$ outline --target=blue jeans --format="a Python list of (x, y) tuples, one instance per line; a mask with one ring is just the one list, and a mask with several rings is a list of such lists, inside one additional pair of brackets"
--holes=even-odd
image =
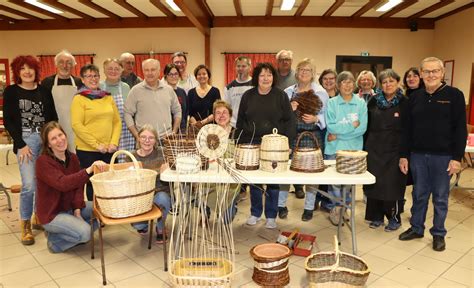
[(36, 179), (35, 169), (36, 159), (39, 157), (42, 143), (41, 138), (39, 133), (24, 133), (22, 137), (24, 141), (31, 150), (32, 152), (32, 160), (25, 161), (21, 164), (19, 157), (19, 152), (17, 152), (17, 159), (19, 167), (21, 177), (22, 185), (20, 196), (20, 200), (19, 207), (21, 220), (30, 220), (31, 216), (34, 211), (35, 203)]
[(267, 188), (265, 192), (263, 192), (262, 184), (250, 185), (251, 214), (252, 216), (259, 217), (263, 214), (263, 198), (262, 194), (265, 193), (265, 216), (268, 220), (268, 218), (276, 218), (278, 211), (278, 196), (280, 191), (279, 185), (275, 184), (266, 184)]
[[(167, 215), (171, 208), (171, 198), (169, 193), (167, 192), (159, 192), (154, 195), (154, 201), (153, 199), (154, 204), (158, 206), (161, 210), (162, 214), (162, 217), (157, 221), (156, 226), (157, 231), (163, 232), (164, 225)], [(148, 222), (144, 221), (142, 222), (133, 223), (132, 226), (137, 230), (143, 230), (148, 229)]]
[(426, 154), (412, 153), (410, 157), (410, 167), (414, 181), (414, 189), (412, 193), (413, 201), (413, 205), (411, 209), (412, 216), (410, 222), (413, 231), (422, 235), (424, 234), (426, 216), (430, 195), (431, 193), (434, 210), (433, 226), (430, 230), (430, 234), (444, 237), (447, 232), (444, 226), (448, 210), (449, 184), (450, 179), (447, 170), (451, 156), (445, 156)]
[[(91, 232), (90, 221), (92, 213), (92, 201), (87, 201), (85, 207), (81, 209), (81, 215), (83, 219), (81, 219), (73, 215), (73, 211), (61, 212), (49, 223), (43, 225), (44, 229), (48, 232), (48, 237), (49, 247), (55, 252), (63, 252), (81, 243), (85, 243), (90, 240)], [(97, 222), (95, 220), (94, 227), (95, 231), (98, 227)]]
[[(337, 198), (341, 198), (342, 200), (342, 193), (346, 193), (346, 204), (350, 204), (351, 202), (351, 198), (352, 192), (351, 194), (352, 185), (328, 185), (328, 191), (329, 195), (331, 195)], [(332, 200), (324, 206), (329, 209), (331, 209), (336, 206), (337, 206), (337, 204), (334, 200), (330, 199)], [(335, 160), (336, 158), (336, 154), (331, 154), (333, 155), (325, 155), (325, 159), (330, 160)]]

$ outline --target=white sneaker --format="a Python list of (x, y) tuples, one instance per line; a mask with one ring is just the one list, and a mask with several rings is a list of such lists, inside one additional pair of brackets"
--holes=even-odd
[(260, 218), (255, 216), (251, 215), (248, 219), (246, 223), (246, 224), (251, 226), (256, 225), (259, 220), (260, 222)]
[(338, 226), (339, 220), (340, 211), (340, 207), (336, 207), (338, 206), (331, 208), (329, 215), (329, 219), (332, 224), (336, 226)]
[(277, 228), (276, 219), (274, 218), (267, 218), (265, 226), (265, 228), (271, 229), (275, 229)]

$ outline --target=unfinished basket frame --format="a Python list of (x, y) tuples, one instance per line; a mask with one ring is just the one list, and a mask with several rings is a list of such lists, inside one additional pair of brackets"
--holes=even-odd
[[(319, 142), (313, 133), (309, 131), (305, 131), (300, 133), (298, 137), (296, 142), (290, 167), (290, 171), (291, 170), (299, 172), (312, 173), (323, 172), (325, 169), (323, 155), (320, 147)], [(315, 144), (315, 148), (309, 147), (305, 147), (301, 148), (299, 147), (301, 139), (306, 135), (309, 135), (312, 139)]]

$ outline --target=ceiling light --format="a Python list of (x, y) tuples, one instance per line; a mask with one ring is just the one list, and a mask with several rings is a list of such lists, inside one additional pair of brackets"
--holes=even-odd
[(25, 2), (30, 4), (47, 11), (57, 14), (61, 14), (64, 12), (62, 11), (57, 9), (39, 2), (36, 1), (38, 0), (25, 0)]
[(284, 11), (288, 11), (293, 9), (295, 2), (295, 0), (283, 0), (281, 5), (280, 10)]
[(394, 7), (398, 5), (404, 1), (400, 0), (389, 0), (388, 2), (381, 6), (377, 9), (375, 10), (378, 12), (385, 12), (390, 10)]
[(173, 0), (166, 0), (165, 2), (173, 9), (171, 10), (177, 11), (181, 11), (181, 9), (175, 4)]

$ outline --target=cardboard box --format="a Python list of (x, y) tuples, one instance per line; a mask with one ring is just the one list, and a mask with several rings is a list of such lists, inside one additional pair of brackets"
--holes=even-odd
[[(297, 233), (294, 239), (293, 245), (289, 245), (293, 252), (293, 255), (305, 257), (309, 256), (312, 252), (312, 248), (316, 239), (316, 236), (311, 235), (307, 234)], [(292, 233), (288, 231), (283, 231), (280, 234), (287, 237)]]

